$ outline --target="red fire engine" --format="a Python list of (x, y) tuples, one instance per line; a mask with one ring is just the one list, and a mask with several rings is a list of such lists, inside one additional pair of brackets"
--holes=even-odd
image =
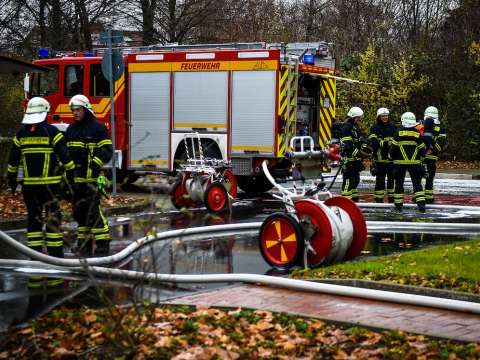
[[(115, 83), (114, 89), (116, 149), (119, 154), (120, 173), (155, 171), (174, 172), (187, 155), (184, 143), (189, 134), (200, 140), (205, 157), (231, 161), (232, 170), (241, 189), (254, 192), (266, 191), (272, 186), (262, 173), (260, 162), (268, 158), (271, 173), (279, 178), (289, 173), (295, 154), (304, 158), (303, 170), (308, 171), (308, 159), (316, 170), (322, 171), (321, 162), (309, 156), (317, 150), (325, 148), (331, 136), (331, 126), (335, 113), (335, 61), (326, 42), (316, 43), (276, 44), (268, 45), (263, 43), (184, 46), (167, 46), (131, 49), (122, 49), (125, 72)], [(102, 56), (88, 56), (84, 53), (72, 53), (61, 56), (36, 60), (34, 64), (46, 66), (52, 70), (44, 74), (31, 74), (26, 84), (27, 97), (43, 96), (52, 104), (48, 122), (70, 124), (72, 117), (68, 104), (70, 97), (81, 92), (90, 98), (97, 118), (110, 128), (110, 111), (109, 84), (101, 73)], [(299, 143), (296, 136), (304, 136)]]

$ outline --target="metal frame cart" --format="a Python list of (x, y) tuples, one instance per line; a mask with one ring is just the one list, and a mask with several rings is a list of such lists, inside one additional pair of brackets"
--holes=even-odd
[(171, 199), (174, 206), (178, 209), (192, 207), (199, 207), (204, 204), (210, 212), (219, 212), (227, 208), (230, 200), (236, 198), (237, 194), (237, 183), (232, 171), (230, 161), (204, 157), (201, 141), (199, 134), (185, 134), (183, 139), (185, 146), (187, 159), (185, 164), (181, 164), (179, 170), (180, 178), (174, 185), (170, 193)]

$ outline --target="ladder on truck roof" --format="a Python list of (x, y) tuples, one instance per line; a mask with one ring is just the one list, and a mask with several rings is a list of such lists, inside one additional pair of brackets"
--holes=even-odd
[[(142, 52), (174, 51), (197, 50), (245, 50), (266, 49), (266, 43), (262, 42), (242, 43), (237, 43), (233, 43), (211, 44), (190, 44), (192, 45), (184, 44), (180, 45), (175, 43), (162, 45), (163, 44), (158, 44), (146, 46), (134, 47), (121, 47), (113, 48), (121, 50), (123, 54)], [(103, 55), (107, 48), (98, 48), (96, 54)]]
[[(282, 63), (288, 63), (288, 58), (294, 56), (298, 57), (300, 62), (306, 53), (316, 54), (315, 65), (327, 67), (333, 69), (335, 63), (331, 51), (332, 44), (324, 41), (319, 42), (295, 43), (271, 43), (269, 44), (264, 42), (238, 43), (237, 42), (216, 44), (193, 44), (189, 45), (169, 44), (164, 45), (160, 44), (136, 47), (121, 47), (113, 48), (119, 50), (124, 54), (140, 52), (175, 51), (202, 50), (242, 50), (271, 49), (276, 49), (280, 50)], [(96, 48), (97, 55), (102, 56), (108, 48)]]

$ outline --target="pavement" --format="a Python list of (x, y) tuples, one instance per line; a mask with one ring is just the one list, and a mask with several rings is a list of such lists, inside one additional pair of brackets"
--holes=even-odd
[(296, 291), (280, 288), (252, 285), (239, 285), (172, 299), (168, 303), (182, 305), (242, 307), (289, 313), (298, 315), (318, 318), (343, 324), (347, 326), (364, 326), (376, 329), (383, 329), (396, 330), (442, 338), (471, 342), (480, 342), (480, 315), (454, 311), (416, 306), (327, 294)]

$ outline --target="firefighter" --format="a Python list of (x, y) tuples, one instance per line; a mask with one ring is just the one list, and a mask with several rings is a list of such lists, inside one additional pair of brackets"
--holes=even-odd
[(386, 107), (377, 109), (376, 124), (371, 127), (369, 136), (368, 138), (372, 147), (373, 151), (372, 163), (370, 168), (372, 175), (376, 177), (374, 196), (376, 202), (381, 203), (384, 201), (385, 185), (385, 181), (387, 178), (387, 186), (388, 202), (393, 203), (394, 201), (394, 187), (393, 164), (392, 160), (389, 157), (389, 150), (391, 142), (396, 131), (396, 127), (393, 123), (389, 121), (389, 111)]
[(436, 172), (436, 163), (441, 152), (445, 147), (447, 143), (447, 139), (445, 129), (441, 127), (437, 108), (433, 106), (430, 106), (425, 109), (423, 122), (424, 134), (424, 140), (426, 147), (426, 153), (424, 161), (426, 169), (425, 180), (425, 195), (426, 203), (434, 203), (434, 198), (433, 191), (434, 179)]
[[(68, 127), (66, 135), (68, 150), (75, 164), (73, 206), (73, 215), (78, 224), (77, 244), (81, 254), (86, 255), (108, 255), (110, 247), (110, 237), (108, 223), (102, 212), (100, 205), (101, 195), (97, 184), (101, 171), (102, 166), (110, 160), (113, 153), (112, 142), (108, 136), (106, 127), (96, 120), (94, 112), (90, 102), (86, 96), (79, 94), (72, 97), (69, 103), (70, 108), (73, 114), (73, 123)], [(95, 240), (96, 250), (93, 249), (93, 240)]]
[(347, 118), (344, 123), (341, 130), (341, 151), (343, 163), (343, 172), (342, 195), (355, 201), (359, 201), (357, 188), (360, 181), (360, 173), (364, 168), (362, 159), (367, 155), (371, 155), (371, 150), (362, 134), (362, 132), (359, 126), (364, 114), (362, 109), (358, 107), (352, 107), (347, 114)]
[(407, 170), (409, 172), (413, 187), (414, 197), (420, 212), (425, 212), (425, 197), (421, 181), (423, 174), (423, 168), (422, 163), (425, 153), (425, 145), (422, 137), (419, 131), (415, 127), (417, 123), (414, 113), (406, 112), (401, 117), (401, 122), (402, 126), (395, 134), (394, 138), (391, 143), (390, 156), (392, 158), (394, 166), (395, 187), (394, 200), (395, 208), (399, 211), (403, 209), (404, 195), (404, 182)]
[[(63, 134), (55, 127), (46, 122), (47, 115), (50, 109), (50, 103), (42, 97), (34, 97), (28, 102), (25, 114), (22, 121), (23, 125), (14, 138), (8, 165), (8, 183), (13, 193), (17, 187), (17, 176), (19, 164), (23, 163), (23, 182), (22, 191), (27, 210), (27, 244), (31, 249), (42, 252), (45, 242), (49, 256), (63, 257), (63, 235), (60, 229), (61, 214), (59, 209), (58, 188), (65, 170), (72, 172), (74, 168), (74, 163), (68, 153)], [(42, 229), (45, 224), (45, 231)]]

